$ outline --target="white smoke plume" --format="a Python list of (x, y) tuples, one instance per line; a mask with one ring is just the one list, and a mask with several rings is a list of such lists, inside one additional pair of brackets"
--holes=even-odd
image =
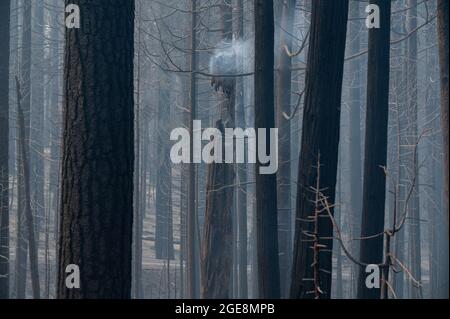
[(217, 45), (217, 47), (210, 59), (209, 68), (211, 74), (218, 75), (236, 75), (253, 72), (254, 54), (253, 42), (251, 40), (233, 39), (231, 43), (223, 41)]

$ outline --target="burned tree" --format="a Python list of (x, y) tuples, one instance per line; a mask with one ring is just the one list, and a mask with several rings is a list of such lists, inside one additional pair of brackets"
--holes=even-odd
[[(133, 167), (134, 162), (133, 117), (134, 1), (116, 1), (114, 5), (93, 0), (83, 1), (69, 1), (80, 6), (83, 15), (83, 25), (78, 29), (67, 29), (66, 34), (64, 117), (62, 166), (62, 178), (57, 297), (64, 299), (103, 298), (129, 298), (131, 289), (132, 228), (133, 208)], [(67, 265), (78, 265), (80, 272), (80, 289), (68, 289), (66, 285), (66, 269)]]
[(291, 114), (292, 63), (292, 59), (290, 51), (292, 50), (292, 36), (294, 23), (296, 0), (289, 0), (284, 3), (282, 11), (281, 34), (279, 53), (277, 85), (277, 126), (279, 130), (279, 165), (277, 187), (278, 195), (278, 217), (279, 229), (278, 233), (279, 241), (280, 263), (280, 288), (282, 296), (287, 296), (289, 291), (290, 273), (292, 258), (292, 246), (291, 239), (292, 235), (291, 226), (292, 222), (291, 193), (291, 149), (290, 145), (291, 139), (291, 119), (287, 118), (286, 114)]
[[(205, 299), (226, 299), (231, 298), (230, 284), (232, 277), (232, 241), (232, 212), (233, 190), (232, 186), (234, 178), (233, 164), (217, 163), (209, 164), (208, 170), (207, 199), (205, 218), (204, 234), (201, 259), (202, 271), (202, 276), (201, 297)], [(216, 127), (224, 134), (224, 128), (222, 121), (218, 120)]]
[[(187, 283), (188, 297), (192, 299), (197, 298), (199, 293), (198, 281), (198, 268), (196, 260), (196, 205), (195, 201), (196, 191), (196, 168), (193, 162), (193, 152), (190, 153), (190, 163), (188, 173), (188, 208), (186, 224), (187, 254), (187, 275), (188, 273)], [(191, 20), (190, 63), (189, 92), (190, 114), (189, 119), (190, 145), (193, 145), (194, 131), (193, 126), (193, 122), (197, 113), (197, 102), (196, 98), (197, 92), (197, 84), (195, 72), (197, 68), (197, 54), (196, 50), (197, 46), (197, 0), (190, 0), (191, 9)]]
[[(236, 208), (237, 224), (237, 244), (238, 254), (237, 258), (238, 262), (238, 295), (240, 299), (248, 299), (248, 278), (247, 274), (248, 258), (248, 250), (247, 252), (248, 241), (247, 237), (248, 235), (247, 218), (248, 214), (247, 197), (247, 185), (248, 177), (246, 164), (237, 164), (236, 167), (237, 191), (236, 196), (237, 204)], [(236, 81), (236, 126), (242, 128), (246, 128), (246, 122), (244, 96), (244, 79), (238, 78)], [(243, 39), (244, 35), (244, 0), (238, 0), (236, 5), (235, 12), (236, 25), (235, 30), (235, 38), (239, 39)], [(243, 64), (243, 57), (237, 62), (239, 66)]]
[[(223, 163), (213, 163), (208, 165), (206, 204), (203, 244), (201, 254), (202, 279), (201, 292), (201, 297), (207, 299), (227, 299), (232, 297), (230, 290), (231, 286), (233, 257), (233, 231), (232, 206), (234, 191), (233, 185), (235, 173), (233, 164)], [(220, 120), (216, 122), (216, 127), (223, 135), (225, 127), (230, 128), (234, 127), (235, 115), (235, 98), (236, 80), (232, 77), (218, 77), (212, 79), (211, 83), (215, 90), (223, 93), (220, 109)], [(232, 37), (232, 7), (224, 0), (221, 6), (221, 26), (223, 34), (223, 40), (227, 43), (231, 43)], [(226, 75), (233, 71), (236, 59), (233, 54), (219, 54), (217, 60), (213, 61), (213, 65), (219, 65), (219, 75)], [(219, 151), (214, 148), (214, 152)]]
[[(376, 0), (370, 2), (379, 6), (380, 10), (380, 29), (375, 28), (369, 29), (369, 45), (366, 125), (363, 200), (360, 251), (360, 262), (367, 264), (383, 264), (383, 246), (385, 215), (385, 203), (386, 181), (385, 171), (387, 160), (387, 150), (389, 87), (390, 61), (391, 0)], [(365, 269), (361, 268), (359, 273), (358, 286), (358, 298), (365, 299), (380, 299), (380, 289), (370, 289), (365, 285), (366, 277)]]
[[(263, 165), (257, 160), (256, 171), (256, 225), (258, 274), (259, 298), (280, 298), (280, 282), (278, 248), (277, 197), (276, 174), (261, 175), (259, 170)], [(255, 22), (255, 59), (254, 63), (255, 124), (255, 128), (266, 128), (266, 150), (262, 151), (267, 155), (267, 150), (271, 142), (276, 142), (271, 140), (269, 129), (275, 127), (274, 73), (274, 9), (272, 0), (254, 0)]]
[[(313, 227), (311, 220), (314, 213), (314, 194), (310, 189), (315, 185), (317, 177), (316, 165), (320, 156), (321, 173), (320, 186), (330, 203), (334, 203), (337, 172), (341, 101), (348, 9), (348, 1), (334, 1), (318, 0), (312, 2), (312, 15), (308, 61), (306, 73), (306, 83), (303, 130), (299, 165), (297, 199), (296, 225), (292, 275), (293, 279), (290, 294), (291, 298), (315, 298), (314, 290), (320, 289), (320, 298), (328, 299), (331, 295), (331, 281), (333, 237), (333, 227), (329, 218), (320, 218), (317, 229)], [(314, 256), (311, 245), (313, 238), (317, 238), (320, 250), (318, 260), (320, 271), (318, 286), (312, 281), (314, 264), (313, 260)]]

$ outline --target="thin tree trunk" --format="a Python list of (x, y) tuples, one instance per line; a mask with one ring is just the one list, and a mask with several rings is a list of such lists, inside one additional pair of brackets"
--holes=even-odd
[[(396, 198), (395, 208), (397, 212), (404, 212), (407, 193), (407, 178), (406, 169), (408, 165), (406, 162), (406, 148), (402, 146), (405, 142), (403, 141), (405, 133), (405, 123), (407, 118), (404, 114), (406, 109), (407, 94), (404, 83), (406, 82), (405, 78), (406, 70), (405, 62), (392, 71), (393, 75), (392, 87), (397, 90), (396, 99), (397, 97), (397, 108), (394, 112), (396, 119), (396, 157), (394, 160), (397, 164)], [(405, 226), (402, 229), (398, 230), (395, 236), (394, 251), (395, 257), (399, 260), (404, 260), (405, 252), (404, 253), (405, 242)], [(405, 279), (404, 272), (393, 273), (392, 277), (393, 289), (399, 299), (403, 298), (404, 287)], [(394, 28), (394, 33), (400, 34), (406, 32), (404, 23)], [(404, 57), (407, 55), (406, 41), (398, 49), (400, 55)]]
[[(243, 299), (248, 299), (248, 280), (247, 276), (248, 254), (247, 248), (248, 242), (247, 238), (248, 234), (247, 223), (248, 208), (247, 203), (247, 164), (237, 164), (237, 186), (238, 184), (237, 197), (238, 249), (238, 298)], [(236, 123), (237, 127), (246, 128), (245, 111), (244, 86), (244, 81), (241, 77), (236, 80)], [(243, 40), (244, 34), (244, 0), (238, 0), (235, 9), (235, 19), (236, 23), (235, 32), (237, 40)], [(240, 62), (238, 60), (239, 66), (243, 66), (243, 58)]]
[[(443, 195), (444, 203), (444, 210), (447, 214), (447, 226), (448, 226), (449, 210), (449, 0), (438, 0), (438, 28), (439, 50), (440, 59), (441, 103), (441, 128), (443, 136), (443, 161), (444, 173), (443, 171), (444, 181)], [(448, 227), (447, 228), (447, 237), (448, 235)]]
[[(436, 172), (442, 172), (439, 164), (440, 154), (438, 147), (437, 137), (440, 137), (439, 127), (440, 125), (440, 118), (435, 115), (440, 113), (439, 98), (439, 86), (438, 82), (434, 80), (439, 73), (438, 69), (439, 61), (438, 53), (433, 50), (427, 50), (425, 62), (426, 67), (425, 82), (426, 88), (425, 92), (426, 100), (426, 118), (431, 119), (428, 123), (426, 128), (432, 132), (430, 138), (427, 142), (425, 153), (428, 155), (426, 168), (428, 179), (428, 183), (433, 186), (430, 191), (430, 195), (426, 200), (425, 209), (429, 223), (427, 223), (428, 237), (427, 245), (428, 249), (429, 273), (430, 278), (429, 280), (430, 298), (435, 299), (439, 298), (439, 283), (438, 258), (439, 254), (437, 249), (438, 245), (438, 234), (441, 222), (439, 221), (440, 217), (439, 211), (441, 206), (439, 200), (442, 190), (438, 188), (440, 177)], [(426, 47), (431, 46), (437, 41), (436, 29), (430, 27), (425, 34), (426, 38), (425, 43)], [(430, 9), (437, 10), (437, 3), (433, 3)]]
[[(362, 192), (362, 170), (361, 159), (362, 155), (361, 144), (361, 113), (362, 105), (361, 72), (362, 62), (358, 59), (353, 59), (350, 64), (351, 75), (350, 102), (350, 194), (351, 216), (351, 227), (352, 237), (358, 237), (361, 232)], [(352, 55), (360, 52), (361, 48), (360, 39), (360, 35), (362, 27), (362, 23), (357, 19), (360, 15), (361, 2), (355, 1), (351, 3), (351, 17), (355, 19), (351, 22), (350, 37), (352, 39), (351, 50)], [(359, 241), (352, 241), (352, 251), (354, 255), (358, 255), (359, 251)], [(352, 275), (355, 279), (358, 274), (358, 266), (352, 264)], [(356, 292), (357, 280), (351, 282), (352, 287), (351, 291)]]
[(33, 298), (36, 299), (40, 299), (40, 289), (38, 263), (38, 252), (37, 243), (35, 235), (35, 230), (34, 219), (31, 204), (30, 178), (29, 163), (29, 159), (26, 150), (25, 129), (25, 119), (23, 110), (21, 106), (22, 96), (20, 83), (18, 78), (16, 77), (17, 100), (18, 101), (18, 115), (17, 117), (19, 133), (18, 139), (19, 143), (19, 150), (21, 159), (20, 172), (24, 179), (24, 201), (25, 199), (24, 215), (26, 222), (26, 227), (28, 238), (31, 279)]
[(281, 34), (279, 54), (277, 85), (277, 126), (279, 130), (279, 165), (277, 187), (278, 195), (278, 216), (279, 228), (278, 232), (279, 244), (280, 268), (280, 289), (281, 297), (287, 297), (289, 293), (290, 274), (292, 259), (292, 245), (291, 241), (292, 233), (291, 182), (291, 120), (285, 116), (291, 114), (292, 59), (288, 52), (292, 50), (292, 36), (294, 24), (296, 0), (289, 0), (284, 3), (282, 11)]
[(9, 299), (9, 283), (10, 279), (9, 274), (9, 163), (9, 74), (10, 52), (10, 0), (0, 1), (0, 43), (3, 43), (0, 47), (0, 299)]
[[(159, 91), (158, 112), (157, 155), (157, 163), (158, 167), (157, 174), (156, 197), (156, 219), (155, 242), (156, 259), (174, 259), (173, 236), (172, 221), (171, 198), (171, 171), (170, 150), (167, 149), (167, 141), (170, 140), (169, 134), (170, 109), (167, 107), (170, 102), (170, 94), (168, 90), (160, 87)], [(169, 80), (164, 74), (159, 77), (164, 79), (168, 82)]]
[[(21, 42), (20, 73), (21, 90), (22, 100), (20, 101), (24, 116), (24, 125), (25, 125), (23, 138), (26, 140), (24, 151), (29, 159), (30, 150), (29, 148), (30, 134), (30, 123), (31, 87), (31, 42), (32, 32), (31, 28), (32, 20), (32, 1), (23, 1), (22, 38)], [(28, 249), (28, 240), (26, 229), (25, 207), (28, 205), (25, 199), (25, 184), (24, 175), (18, 174), (18, 202), (17, 238), (16, 253), (16, 270), (15, 286), (16, 298), (21, 299), (26, 298), (27, 257)], [(18, 166), (23, 165), (23, 163)]]
[[(58, 70), (57, 74), (52, 78), (51, 85), (51, 98), (49, 108), (49, 120), (52, 125), (50, 133), (50, 151), (52, 160), (49, 165), (50, 175), (49, 183), (51, 195), (51, 207), (53, 219), (53, 236), (52, 241), (57, 243), (59, 236), (59, 209), (61, 201), (60, 195), (61, 191), (60, 180), (61, 182), (61, 161), (62, 121), (62, 99), (63, 91), (62, 87), (63, 79), (62, 73), (59, 69), (59, 66), (62, 65), (63, 57), (60, 53), (63, 49), (64, 43), (62, 39), (61, 31), (59, 27), (58, 16), (53, 15), (51, 20), (53, 28), (51, 35), (52, 42), (50, 57), (51, 55), (50, 67)], [(59, 251), (56, 243), (55, 248), (55, 256), (51, 273), (52, 287), (56, 297), (57, 266), (58, 268)], [(63, 10), (62, 3), (58, 0), (53, 0), (52, 4)]]
[[(336, 250), (337, 250), (336, 255), (337, 255), (336, 260), (336, 299), (343, 299), (343, 262), (342, 249), (340, 244), (338, 244)], [(340, 160), (340, 164), (338, 168), (338, 184), (337, 189), (339, 190), (337, 194), (337, 199), (336, 201), (339, 206), (338, 211), (337, 223), (339, 228), (342, 229), (342, 216), (343, 212), (342, 205), (343, 200), (342, 195), (343, 191), (342, 190), (342, 160)], [(342, 156), (339, 157), (342, 159)]]
[(443, 209), (446, 219), (447, 217), (445, 230), (446, 232), (445, 237), (447, 239), (442, 242), (443, 248), (441, 251), (443, 252), (442, 264), (442, 268), (441, 272), (443, 276), (440, 280), (440, 283), (447, 283), (446, 284), (441, 284), (441, 289), (442, 293), (441, 297), (448, 298), (449, 294), (448, 287), (449, 262), (448, 258), (449, 218), (449, 1), (445, 0), (438, 0), (438, 35), (439, 45), (440, 67), (441, 119), (441, 129), (443, 136), (443, 195)]
[[(139, 299), (143, 298), (142, 283), (142, 221), (144, 212), (141, 209), (141, 191), (140, 175), (142, 174), (141, 165), (141, 155), (140, 114), (141, 102), (140, 104), (141, 92), (140, 88), (141, 74), (141, 14), (142, 8), (138, 7), (139, 13), (137, 31), (138, 33), (137, 38), (136, 79), (135, 83), (136, 87), (136, 95), (134, 115), (135, 135), (134, 139), (135, 155), (135, 159), (133, 183), (133, 187), (134, 191), (133, 196), (134, 224), (133, 222), (134, 238), (133, 246), (134, 252), (133, 257), (133, 276), (134, 298)], [(146, 196), (144, 192), (144, 197)]]
[(32, 42), (33, 47), (31, 75), (31, 95), (32, 99), (31, 112), (31, 121), (30, 125), (31, 129), (30, 150), (30, 172), (33, 174), (30, 176), (32, 207), (35, 216), (36, 232), (36, 239), (39, 243), (39, 239), (44, 219), (46, 204), (44, 194), (44, 184), (45, 180), (44, 171), (44, 160), (43, 158), (45, 141), (44, 128), (45, 103), (44, 98), (44, 69), (45, 45), (44, 41), (45, 37), (44, 32), (44, 5), (36, 3), (34, 7)]
[[(406, 80), (407, 86), (407, 115), (409, 122), (407, 135), (410, 155), (409, 174), (407, 174), (415, 180), (411, 201), (408, 206), (410, 220), (409, 221), (409, 246), (411, 259), (410, 264), (411, 274), (416, 280), (421, 281), (421, 229), (420, 225), (421, 221), (420, 217), (419, 176), (418, 151), (417, 153), (418, 139), (418, 87), (417, 77), (418, 39), (416, 33), (409, 37), (407, 45), (408, 49), (406, 68), (407, 68)], [(408, 0), (407, 5), (410, 9), (407, 16), (408, 33), (417, 28), (417, 0)], [(410, 280), (410, 296), (414, 299), (422, 298), (422, 292), (420, 287), (415, 287)]]
[[(188, 200), (187, 227), (187, 284), (188, 296), (191, 300), (199, 297), (199, 279), (196, 275), (198, 272), (196, 258), (196, 205), (196, 166), (193, 162), (193, 152), (191, 152), (188, 179)], [(195, 72), (197, 67), (196, 38), (197, 18), (197, 0), (191, 0), (191, 57), (190, 66), (191, 70), (190, 77), (190, 118), (189, 122), (190, 136), (190, 145), (193, 145), (194, 132), (193, 127), (193, 122), (196, 116), (196, 102), (197, 88)]]

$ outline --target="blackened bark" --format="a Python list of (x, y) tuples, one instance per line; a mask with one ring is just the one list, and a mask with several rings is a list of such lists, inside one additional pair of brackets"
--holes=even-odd
[[(390, 42), (391, 0), (375, 0), (370, 2), (380, 7), (380, 29), (375, 28), (369, 29), (369, 46), (368, 69), (366, 126), (363, 198), (363, 204), (361, 234), (361, 238), (373, 236), (373, 238), (361, 240), (360, 247), (360, 262), (368, 264), (381, 264), (383, 260), (383, 236), (385, 217), (385, 204), (386, 176), (384, 171), (387, 161), (387, 150), (389, 87), (390, 61)], [(380, 289), (368, 289), (365, 284), (366, 276), (365, 269), (361, 268), (358, 281), (358, 299), (380, 299)]]
[(443, 136), (443, 146), (444, 186), (443, 190), (444, 206), (444, 210), (447, 215), (447, 223), (448, 225), (449, 213), (449, 0), (438, 0), (438, 31), (439, 45), (441, 89), (441, 128)]
[[(202, 281), (201, 292), (202, 299), (228, 299), (232, 297), (231, 293), (232, 265), (233, 260), (232, 247), (233, 240), (232, 223), (232, 214), (233, 188), (234, 173), (232, 164), (218, 163), (213, 163), (208, 166), (205, 221), (201, 260)], [(224, 135), (224, 127), (221, 121), (218, 120), (217, 127)]]
[[(193, 161), (193, 152), (190, 153), (190, 162), (188, 174), (188, 208), (186, 225), (187, 231), (186, 237), (187, 239), (187, 283), (188, 297), (192, 299), (198, 298), (199, 294), (198, 265), (196, 261), (196, 199), (196, 167)], [(193, 122), (195, 119), (197, 111), (196, 94), (197, 96), (197, 86), (195, 73), (197, 66), (196, 38), (197, 26), (197, 0), (191, 0), (191, 22), (190, 65), (191, 68), (189, 84), (190, 114), (189, 124), (190, 136), (190, 145), (193, 145), (194, 132), (193, 131)]]
[(328, 299), (331, 294), (331, 272), (332, 268), (333, 228), (330, 218), (319, 218), (318, 231), (319, 245), (323, 245), (319, 257), (319, 266), (320, 270), (319, 287), (314, 287), (312, 280), (313, 276), (313, 251), (311, 247), (311, 239), (306, 234), (314, 234), (314, 223), (308, 221), (314, 213), (314, 205), (313, 200), (315, 195), (310, 188), (316, 185), (318, 160), (320, 156), (320, 187), (330, 203), (334, 204), (337, 172), (341, 101), (344, 59), (348, 12), (348, 1), (334, 1), (318, 0), (312, 2), (312, 18), (308, 62), (306, 74), (305, 108), (303, 118), (303, 128), (299, 169), (297, 197), (297, 215), (294, 249), (291, 293), (291, 298), (314, 298), (312, 291), (318, 288), (322, 290), (321, 298)]
[(8, 299), (9, 297), (9, 201), (9, 168), (8, 164), (9, 158), (9, 71), (10, 49), (10, 0), (0, 1), (0, 43), (3, 43), (0, 47), (0, 299)]
[[(91, 0), (66, 1), (79, 5), (82, 15), (82, 25), (80, 29), (67, 29), (66, 34), (64, 124), (63, 135), (62, 184), (57, 297), (64, 299), (107, 298), (129, 298), (131, 289), (131, 272), (132, 242), (134, 141), (133, 116), (134, 1), (117, 0), (113, 4)], [(80, 289), (67, 289), (66, 284), (66, 266), (74, 264), (80, 267)]]
[[(201, 248), (201, 266), (202, 276), (201, 297), (205, 299), (227, 299), (232, 297), (233, 261), (233, 238), (233, 206), (235, 170), (233, 164), (221, 163), (213, 163), (208, 166), (206, 205), (204, 227), (203, 244)], [(220, 107), (221, 118), (217, 123), (217, 127), (225, 137), (225, 128), (233, 128), (235, 120), (235, 102), (236, 80), (232, 78), (215, 80), (220, 84), (224, 94)], [(232, 40), (232, 21), (233, 17), (231, 5), (224, 0), (221, 6), (221, 18), (222, 38), (228, 45)], [(225, 155), (225, 150), (221, 153)]]
[[(238, 188), (237, 193), (237, 201), (238, 237), (238, 298), (243, 299), (248, 299), (248, 277), (247, 279), (248, 253), (247, 249), (248, 243), (247, 212), (248, 208), (247, 203), (247, 164), (236, 164), (237, 172), (236, 172)], [(237, 127), (244, 128), (246, 127), (244, 98), (244, 81), (241, 77), (236, 80), (236, 121)], [(236, 39), (243, 39), (244, 35), (244, 4), (243, 0), (238, 0), (235, 9), (235, 20), (237, 21), (235, 29)], [(243, 59), (238, 62), (239, 66), (243, 64)]]
[[(264, 175), (260, 174), (261, 163), (257, 160), (256, 171), (256, 221), (259, 298), (280, 298), (280, 281), (278, 247), (277, 206), (277, 193), (276, 174)], [(275, 127), (274, 75), (274, 9), (272, 0), (255, 0), (254, 4), (255, 18), (255, 73), (254, 77), (255, 103), (255, 129), (266, 128), (266, 150), (270, 144), (270, 129)]]
[(280, 283), (280, 290), (282, 298), (288, 296), (289, 292), (290, 274), (292, 259), (292, 245), (291, 241), (292, 233), (291, 183), (291, 120), (285, 117), (291, 114), (291, 93), (292, 81), (291, 77), (292, 59), (288, 52), (292, 50), (292, 36), (294, 23), (296, 0), (289, 0), (284, 3), (282, 11), (281, 34), (279, 54), (277, 85), (277, 126), (279, 130), (279, 165), (277, 185), (278, 197), (278, 221), (279, 225), (278, 234), (279, 241)]

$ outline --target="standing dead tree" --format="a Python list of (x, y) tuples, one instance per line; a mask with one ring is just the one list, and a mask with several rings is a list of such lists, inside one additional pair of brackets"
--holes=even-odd
[(279, 154), (279, 165), (277, 186), (278, 206), (278, 217), (279, 229), (278, 234), (279, 240), (280, 262), (280, 291), (282, 297), (287, 297), (289, 289), (290, 274), (292, 259), (292, 230), (291, 183), (291, 120), (284, 115), (291, 114), (292, 76), (292, 57), (290, 53), (292, 50), (292, 35), (294, 27), (296, 0), (289, 0), (284, 3), (282, 11), (281, 34), (280, 40), (278, 68), (277, 85), (277, 126), (279, 130), (279, 139), (280, 143)]
[[(360, 258), (363, 263), (374, 264), (381, 264), (383, 253), (383, 236), (374, 236), (383, 232), (385, 220), (385, 201), (386, 177), (383, 170), (386, 166), (387, 160), (387, 151), (389, 88), (390, 60), (391, 0), (378, 0), (370, 2), (380, 7), (380, 28), (373, 28), (369, 30), (367, 102), (364, 174), (362, 222), (361, 227), (361, 238), (369, 238), (360, 242)], [(365, 299), (380, 299), (380, 289), (368, 289), (365, 283), (365, 269), (360, 269), (358, 284), (358, 298)]]
[[(368, 263), (361, 260), (354, 256), (344, 241), (339, 224), (336, 220), (333, 213), (333, 209), (336, 205), (331, 202), (329, 197), (324, 192), (325, 188), (321, 188), (321, 183), (320, 179), (322, 166), (319, 157), (315, 167), (317, 177), (315, 186), (311, 186), (309, 190), (314, 197), (312, 201), (313, 205), (313, 214), (309, 215), (307, 221), (312, 224), (312, 231), (305, 231), (303, 234), (310, 243), (310, 247), (313, 253), (313, 262), (310, 267), (312, 271), (312, 277), (304, 280), (311, 283), (311, 291), (308, 292), (316, 299), (320, 299), (324, 293), (321, 287), (319, 276), (320, 272), (327, 271), (321, 267), (320, 255), (323, 251), (327, 251), (327, 246), (320, 244), (321, 238), (318, 230), (320, 219), (325, 219), (329, 220), (333, 227), (334, 232), (333, 239), (337, 240), (343, 252), (351, 262), (361, 268), (364, 268), (370, 265), (378, 266), (381, 271), (380, 285), (381, 299), (387, 299), (391, 296), (396, 299), (397, 297), (395, 290), (389, 278), (390, 272), (404, 272), (413, 286), (419, 289), (422, 287), (422, 283), (416, 279), (410, 268), (401, 260), (397, 257), (391, 248), (391, 243), (393, 243), (397, 234), (404, 228), (406, 221), (409, 217), (410, 212), (408, 206), (412, 199), (416, 184), (417, 179), (415, 177), (412, 184), (408, 190), (403, 210), (399, 212), (395, 208), (392, 223), (390, 228), (384, 229), (380, 233), (367, 237), (350, 239), (353, 241), (357, 240), (362, 242), (379, 238), (381, 238), (385, 244), (382, 254), (382, 261), (379, 263)], [(417, 153), (419, 142), (424, 134), (419, 136), (418, 142), (414, 147), (414, 152)], [(396, 184), (393, 188), (394, 201), (398, 196)], [(387, 176), (387, 170), (383, 172)]]
[[(278, 239), (276, 174), (264, 175), (260, 174), (260, 168), (262, 164), (258, 161), (256, 167), (256, 226), (259, 298), (280, 298), (280, 285)], [(274, 9), (272, 0), (254, 0), (255, 22), (255, 59), (254, 63), (255, 128), (267, 128), (266, 145), (257, 142), (258, 153), (260, 147), (265, 147), (263, 154), (267, 154), (267, 148), (271, 144), (269, 129), (275, 127), (274, 72)]]
[[(230, 287), (231, 289), (233, 258), (233, 223), (232, 204), (233, 200), (235, 172), (234, 165), (226, 163), (212, 163), (208, 167), (205, 221), (201, 258), (202, 275), (201, 298), (212, 299), (216, 298), (225, 299), (232, 297)], [(222, 91), (224, 96), (220, 104), (220, 119), (215, 127), (224, 135), (225, 128), (233, 128), (235, 124), (235, 101), (236, 81), (234, 77), (220, 78), (213, 77), (211, 83), (217, 91)], [(223, 34), (223, 41), (229, 44), (232, 40), (232, 6), (224, 0), (221, 6), (221, 26)], [(219, 151), (215, 148), (214, 152)], [(225, 154), (223, 149), (222, 154)]]
[[(188, 206), (186, 226), (187, 250), (187, 282), (188, 298), (196, 298), (199, 294), (199, 281), (197, 276), (198, 270), (198, 265), (196, 261), (196, 218), (197, 214), (196, 209), (196, 195), (197, 191), (196, 182), (196, 167), (193, 158), (193, 152), (190, 153), (190, 163), (188, 171)], [(189, 119), (190, 145), (193, 145), (194, 133), (193, 122), (195, 119), (197, 112), (197, 80), (196, 76), (197, 62), (197, 54), (196, 50), (197, 46), (197, 0), (191, 0), (191, 27), (190, 56), (189, 100), (190, 106)]]
[[(313, 209), (314, 202), (309, 188), (316, 183), (316, 171), (314, 167), (320, 154), (322, 162), (322, 183), (328, 198), (334, 202), (337, 173), (338, 152), (342, 85), (348, 11), (348, 1), (334, 1), (318, 0), (312, 2), (312, 16), (309, 51), (306, 78), (305, 103), (303, 121), (303, 129), (299, 164), (297, 200), (296, 225), (291, 288), (290, 293), (291, 298), (314, 298), (312, 282), (310, 280), (313, 276), (312, 268), (305, 266), (313, 264), (313, 252), (310, 246), (310, 238), (304, 236), (305, 232), (309, 233), (313, 231), (313, 224), (307, 219)], [(331, 294), (332, 246), (333, 248), (332, 233), (333, 229), (329, 219), (320, 219), (318, 228), (320, 245), (328, 247), (319, 256), (321, 267), (324, 271), (319, 273), (319, 281), (322, 292), (321, 298), (330, 298)]]

